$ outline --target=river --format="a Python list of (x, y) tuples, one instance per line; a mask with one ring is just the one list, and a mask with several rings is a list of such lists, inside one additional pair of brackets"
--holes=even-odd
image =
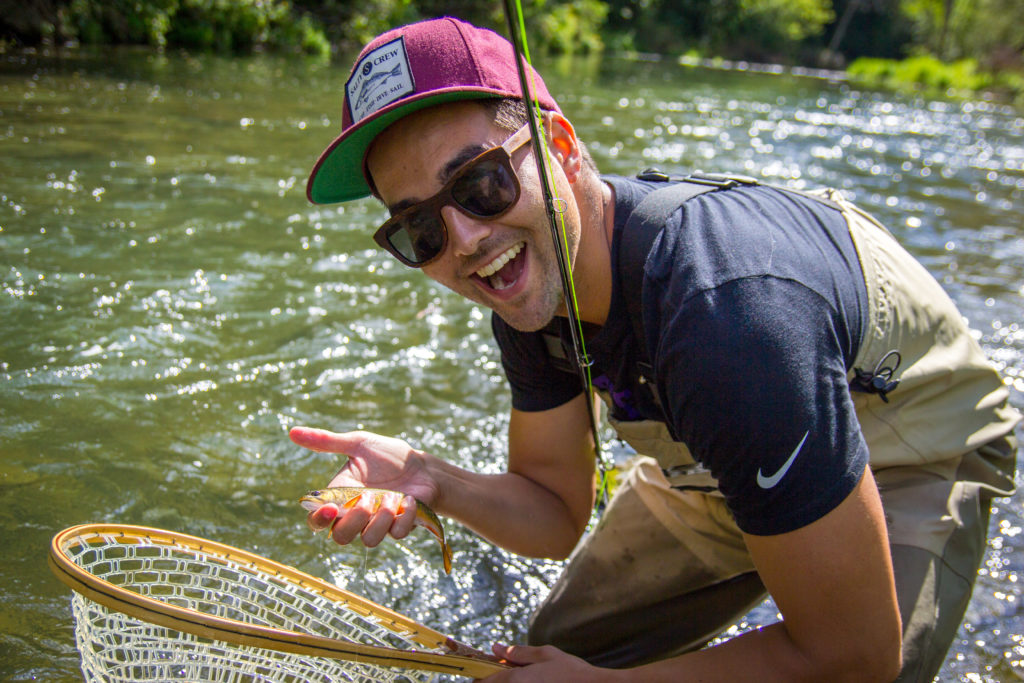
[[(455, 567), (450, 578), (439, 571), (437, 542), (421, 529), (400, 543), (340, 549), (308, 531), (296, 499), (307, 489), (325, 484), (340, 465), (336, 457), (296, 448), (285, 431), (296, 424), (393, 433), (462, 465), (493, 472), (502, 470), (509, 401), (486, 312), (382, 255), (369, 236), (386, 214), (373, 200), (321, 208), (305, 202), (304, 185), (311, 163), (340, 127), (345, 72), (340, 66), (271, 56), (230, 58), (119, 50), (0, 54), (0, 534), (0, 680), (81, 681), (67, 591), (46, 568), (47, 546), (56, 531), (80, 522), (107, 521), (157, 526), (233, 544), (340, 583), (485, 650), (493, 640), (515, 642), (560, 566), (501, 553), (450, 521)], [(1024, 115), (999, 103), (950, 101), (859, 91), (842, 82), (785, 70), (696, 68), (665, 61), (608, 60), (543, 65), (550, 86), (603, 171), (630, 175), (645, 167), (736, 171), (794, 187), (835, 186), (882, 219), (950, 292), (1011, 387), (1013, 403), (1024, 408)], [(941, 673), (943, 681), (1003, 681), (1024, 679), (1022, 495), (997, 501), (989, 547), (967, 615)], [(776, 619), (768, 602), (735, 627), (734, 632)]]

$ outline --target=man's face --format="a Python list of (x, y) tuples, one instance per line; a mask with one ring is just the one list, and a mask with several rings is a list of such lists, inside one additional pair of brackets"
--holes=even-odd
[[(447, 233), (447, 244), (439, 257), (422, 269), (428, 276), (469, 299), (491, 308), (511, 326), (528, 332), (543, 327), (558, 312), (564, 312), (560, 275), (533, 155), (528, 144), (512, 153), (512, 162), (522, 190), (518, 202), (506, 213), (494, 220), (475, 218), (448, 204), (440, 210)], [(475, 156), (504, 142), (511, 134), (495, 126), (488, 110), (472, 102), (433, 107), (403, 118), (378, 136), (369, 152), (366, 163), (379, 194), (392, 212), (435, 195), (451, 176)], [(571, 209), (565, 213), (571, 255), (575, 253), (579, 237), (579, 219)], [(569, 187), (556, 162), (550, 171), (569, 207), (574, 207)]]

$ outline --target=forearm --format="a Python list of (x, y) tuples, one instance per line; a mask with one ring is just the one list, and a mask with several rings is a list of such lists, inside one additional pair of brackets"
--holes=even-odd
[(550, 646), (494, 646), (494, 654), (522, 666), (495, 675), (495, 683), (583, 680), (593, 683), (649, 683), (685, 681), (716, 682), (752, 681), (779, 682), (810, 681), (826, 683), (892, 681), (898, 673), (899, 644), (886, 643), (879, 646), (874, 634), (868, 633), (858, 638), (817, 642), (809, 649), (797, 647), (782, 622), (731, 639), (723, 644), (645, 665), (627, 669), (602, 669), (588, 665), (582, 660)]
[(427, 468), (437, 485), (438, 494), (434, 504), (435, 511), (458, 521), (490, 541), (512, 552), (526, 556), (563, 558), (573, 549), (583, 529), (563, 500), (547, 488), (524, 476), (510, 472), (499, 474), (480, 474), (460, 468), (439, 458), (427, 456)]
[(613, 673), (608, 680), (651, 683), (680, 681), (725, 682), (756, 679), (760, 683), (789, 683), (797, 681), (860, 682), (891, 680), (893, 674), (886, 651), (879, 652), (869, 645), (860, 646), (855, 642), (833, 644), (831, 648), (816, 651), (801, 649), (790, 637), (782, 622), (732, 638), (723, 644), (642, 666)]

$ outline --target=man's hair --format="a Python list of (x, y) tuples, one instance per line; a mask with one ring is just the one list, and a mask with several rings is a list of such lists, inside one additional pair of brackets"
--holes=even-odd
[[(526, 103), (522, 99), (509, 97), (505, 98), (484, 99), (479, 101), (492, 115), (496, 125), (511, 134), (528, 123), (529, 117)], [(591, 172), (598, 174), (599, 172), (596, 165), (582, 141), (577, 139), (584, 164)]]

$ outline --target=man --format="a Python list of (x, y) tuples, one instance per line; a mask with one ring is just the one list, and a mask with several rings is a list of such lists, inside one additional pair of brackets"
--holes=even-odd
[[(618, 433), (642, 453), (593, 532), (580, 543), (594, 500), (594, 457), (585, 395), (554, 334), (567, 339), (566, 306), (510, 45), (495, 34), (446, 17), (386, 32), (362, 50), (346, 85), (343, 131), (316, 163), (307, 188), (312, 202), (337, 202), (375, 194), (393, 214), (374, 238), (397, 259), (493, 311), (493, 325), (513, 395), (507, 473), (492, 476), (469, 472), (393, 438), (359, 432), (342, 434), (300, 427), (290, 433), (297, 444), (349, 457), (331, 483), (388, 488), (421, 500), (512, 552), (571, 560), (531, 623), (530, 646), (495, 646), (495, 652), (522, 667), (495, 676), (495, 680), (888, 680), (931, 681), (962, 617), (984, 549), (990, 499), (1011, 493), (1017, 415), (1007, 405), (1007, 392), (940, 287), (878, 224), (834, 194), (812, 197), (741, 181), (701, 194), (670, 210), (636, 260), (636, 217), (653, 216), (640, 203), (666, 182), (599, 176), (574, 131), (538, 76), (534, 81), (549, 153), (551, 180), (565, 223), (565, 243), (594, 377)], [(368, 501), (344, 512), (326, 505), (308, 519), (343, 545), (359, 535), (368, 546), (411, 531), (415, 505), (398, 493), (374, 511)], [(783, 621), (712, 647), (699, 648), (765, 596), (773, 596)]]

